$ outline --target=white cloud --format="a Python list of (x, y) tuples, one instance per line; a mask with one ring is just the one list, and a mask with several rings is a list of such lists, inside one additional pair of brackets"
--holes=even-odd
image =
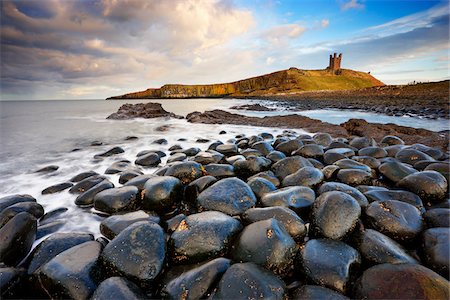
[(306, 30), (306, 28), (298, 24), (292, 23), (294, 24), (285, 24), (272, 27), (268, 29), (262, 33), (262, 37), (269, 41), (271, 43), (276, 45), (284, 43), (290, 39), (295, 39), (302, 35)]
[(266, 62), (267, 65), (269, 65), (273, 64), (275, 60), (274, 59), (273, 57), (267, 57)]
[(350, 0), (346, 2), (342, 2), (340, 3), (340, 7), (342, 10), (357, 9), (362, 9), (366, 6), (362, 3), (358, 1), (360, 0)]
[(324, 28), (328, 27), (330, 22), (329, 21), (328, 19), (325, 19), (321, 20), (321, 27)]

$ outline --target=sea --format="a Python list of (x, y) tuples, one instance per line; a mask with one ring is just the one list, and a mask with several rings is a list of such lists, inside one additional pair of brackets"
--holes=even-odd
[[(74, 203), (76, 196), (66, 191), (49, 195), (41, 195), (41, 191), (47, 187), (67, 181), (75, 175), (82, 172), (92, 170), (102, 174), (115, 161), (125, 159), (134, 161), (138, 152), (149, 149), (167, 151), (170, 146), (178, 144), (184, 148), (195, 147), (205, 150), (209, 144), (200, 144), (195, 141), (200, 138), (225, 142), (239, 134), (252, 135), (267, 132), (276, 135), (282, 133), (284, 129), (230, 125), (191, 124), (182, 119), (161, 118), (153, 119), (113, 120), (105, 119), (125, 103), (152, 102), (160, 102), (165, 110), (184, 116), (191, 112), (218, 109), (256, 117), (291, 114), (295, 113), (335, 124), (339, 124), (351, 118), (359, 118), (378, 123), (392, 123), (405, 126), (428, 129), (434, 131), (449, 130), (448, 120), (434, 120), (411, 117), (396, 117), (361, 111), (329, 110), (290, 111), (284, 107), (278, 107), (278, 103), (264, 100), (212, 99), (154, 100), (116, 100), (112, 101), (98, 100), (0, 101), (0, 197), (15, 194), (30, 194), (43, 206), (46, 212), (61, 208), (69, 209), (64, 215), (65, 225), (58, 231), (67, 232), (90, 232), (99, 237), (99, 222), (103, 219), (96, 214), (94, 209), (79, 208)], [(257, 103), (276, 109), (276, 111), (260, 112), (230, 109), (232, 106)], [(115, 146), (120, 146), (126, 151), (122, 154), (106, 158), (102, 161), (94, 160), (94, 156)], [(39, 169), (49, 165), (56, 165), (60, 168), (56, 171), (48, 174), (34, 173)], [(168, 141), (167, 145), (152, 144), (153, 140), (164, 138)], [(117, 187), (119, 175), (106, 175)], [(163, 125), (168, 129), (164, 133), (155, 129)], [(154, 173), (155, 168), (142, 169), (144, 173)], [(91, 146), (94, 141), (102, 142), (101, 146)], [(139, 138), (134, 140), (126, 140), (130, 135)], [(221, 130), (227, 131), (225, 135), (218, 135)], [(308, 133), (300, 129), (295, 129), (299, 133)], [(179, 141), (180, 137), (187, 140)]]

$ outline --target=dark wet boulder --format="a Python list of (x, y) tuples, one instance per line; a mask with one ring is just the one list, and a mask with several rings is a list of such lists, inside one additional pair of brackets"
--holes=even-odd
[(176, 161), (184, 161), (187, 157), (187, 155), (183, 153), (174, 153), (174, 154), (170, 156), (167, 160), (167, 163), (175, 162)]
[(304, 186), (314, 188), (320, 184), (321, 184), (324, 179), (324, 175), (319, 169), (312, 167), (303, 167), (296, 172), (289, 175), (284, 178), (282, 182), (282, 187), (293, 186)]
[(424, 170), (427, 171), (436, 171), (442, 174), (447, 180), (448, 183), (450, 180), (450, 166), (449, 162), (438, 162), (436, 163), (432, 163), (426, 166)]
[(178, 227), (182, 221), (186, 218), (186, 215), (184, 214), (179, 214), (169, 219), (164, 222), (166, 230), (166, 232), (170, 234), (174, 232)]
[(278, 152), (279, 151), (283, 152), (285, 155), (290, 156), (293, 152), (297, 150), (303, 146), (303, 144), (300, 140), (294, 139), (278, 144), (275, 148)]
[(218, 179), (220, 179), (230, 177), (234, 177), (235, 175), (235, 171), (233, 165), (225, 164), (209, 164), (205, 166), (204, 167), (205, 173)]
[(325, 183), (321, 185), (318, 191), (320, 195), (321, 194), (332, 191), (338, 191), (343, 192), (353, 197), (359, 204), (362, 208), (364, 208), (368, 205), (368, 201), (364, 194), (362, 193), (357, 189), (346, 184), (337, 182), (325, 182)]
[(41, 193), (42, 195), (51, 194), (60, 192), (73, 186), (73, 183), (67, 182), (63, 182), (65, 183), (61, 183), (45, 188)]
[(334, 165), (329, 165), (327, 166), (326, 166), (321, 170), (324, 175), (324, 178), (327, 180), (331, 179), (335, 179), (337, 175), (337, 174), (340, 169), (338, 166)]
[(307, 187), (295, 186), (291, 187), (281, 188), (281, 189), (265, 194), (261, 199), (261, 204), (266, 207), (277, 206), (287, 207), (293, 210), (297, 213), (304, 211), (308, 212), (315, 200), (315, 194), (313, 190)]
[(202, 192), (200, 194), (197, 199), (197, 205), (200, 209), (221, 211), (222, 212), (231, 215), (239, 215), (249, 208), (253, 207), (256, 203), (256, 197), (250, 187), (243, 181), (237, 178), (226, 178), (215, 183)]
[(133, 186), (125, 186), (127, 187), (122, 187), (103, 190), (103, 191), (95, 195), (94, 200), (94, 205), (95, 209), (104, 212), (111, 214), (121, 211), (125, 211), (132, 210), (137, 207), (138, 203), (138, 188)]
[(425, 212), (423, 216), (427, 225), (428, 228), (439, 227), (450, 227), (450, 209), (446, 208), (435, 208), (429, 210)]
[(423, 246), (422, 247), (423, 255), (426, 265), (431, 269), (440, 274), (444, 277), (449, 278), (450, 244), (450, 233), (448, 228), (432, 228), (424, 231), (422, 239)]
[(192, 147), (184, 150), (182, 150), (182, 154), (183, 153), (187, 156), (194, 156), (200, 152), (201, 150), (200, 148), (196, 147)]
[(241, 230), (242, 226), (238, 220), (222, 213), (217, 211), (209, 211), (190, 215), (183, 220), (172, 234), (169, 241), (170, 245), (171, 256), (174, 262), (181, 263), (192, 263), (201, 261), (206, 259), (219, 257), (226, 253), (230, 247), (230, 243), (233, 239)]
[(301, 300), (348, 300), (349, 298), (335, 291), (321, 286), (313, 285), (303, 285), (290, 293), (290, 299)]
[(233, 164), (237, 161), (240, 160), (244, 160), (246, 159), (245, 156), (241, 155), (237, 155), (229, 157), (228, 157), (225, 159), (227, 163), (232, 164)]
[(387, 151), (388, 157), (387, 157), (383, 159), (391, 158), (395, 158), (396, 154), (401, 150), (405, 148), (405, 146), (403, 145), (391, 145), (393, 146), (389, 146), (382, 148)]
[(437, 202), (444, 199), (446, 194), (448, 191), (448, 185), (447, 181), (443, 175), (435, 171), (423, 171), (421, 172), (414, 173), (405, 177), (400, 181), (398, 182), (397, 186), (401, 188), (408, 190), (418, 195), (422, 200), (426, 201)]
[(103, 281), (97, 288), (91, 298), (91, 300), (96, 300), (119, 299), (127, 299), (134, 300), (145, 299), (146, 297), (142, 290), (131, 281), (123, 277), (110, 277)]
[(50, 165), (39, 169), (34, 172), (35, 173), (49, 173), (57, 171), (59, 168), (59, 166), (55, 165)]
[(390, 145), (388, 146), (395, 145), (403, 145), (405, 144), (403, 140), (396, 136), (389, 135), (384, 137), (383, 137), (381, 141), (381, 144)]
[(203, 176), (204, 169), (202, 165), (198, 163), (191, 161), (187, 162), (183, 162), (172, 166), (168, 168), (164, 175), (167, 176), (173, 176), (181, 180), (183, 184), (188, 184), (193, 181)]
[(236, 161), (233, 165), (235, 174), (242, 178), (247, 178), (258, 173), (268, 170), (272, 164), (271, 160), (264, 157), (250, 156), (243, 160)]
[(268, 207), (266, 208), (252, 208), (247, 210), (242, 216), (242, 220), (246, 223), (252, 223), (273, 218), (277, 220), (279, 223), (283, 224), (285, 228), (294, 240), (300, 241), (306, 234), (306, 229), (304, 221), (293, 211), (285, 207)]
[(424, 266), (417, 264), (380, 264), (372, 267), (366, 270), (358, 280), (355, 287), (353, 296), (358, 299), (425, 299), (429, 300), (434, 299), (447, 299), (450, 297), (449, 286), (449, 282), (444, 278)]
[(252, 143), (248, 143), (251, 144), (251, 148), (252, 148), (260, 152), (263, 156), (267, 156), (270, 152), (274, 151), (274, 149), (271, 144), (265, 141), (258, 141), (260, 142)]
[(374, 139), (373, 138), (365, 137), (355, 137), (350, 141), (349, 145), (358, 149), (360, 149), (372, 146), (376, 146), (376, 143)]
[(0, 198), (0, 212), (4, 210), (6, 208), (17, 203), (26, 202), (36, 202), (36, 199), (30, 195), (24, 194), (14, 194), (16, 195), (11, 195)]
[(318, 144), (322, 146), (327, 147), (333, 142), (333, 140), (330, 134), (326, 133), (318, 133), (313, 136), (313, 140)]
[(179, 150), (183, 149), (181, 145), (177, 144), (174, 145), (171, 146), (171, 148), (170, 146), (168, 150), (170, 151)]
[(26, 279), (24, 269), (18, 268), (6, 267), (2, 266), (0, 269), (0, 297), (3, 299), (11, 299), (20, 298), (20, 297), (24, 291), (23, 290), (24, 283)]
[(165, 138), (162, 138), (155, 140), (152, 142), (153, 144), (166, 145), (168, 144), (168, 142)]
[(268, 180), (273, 183), (276, 187), (280, 186), (280, 182), (279, 180), (272, 171), (264, 171), (266, 172), (261, 172), (254, 175), (248, 178), (248, 180), (250, 180), (254, 178), (263, 178)]
[(159, 223), (160, 219), (155, 213), (147, 212), (141, 210), (122, 214), (117, 214), (109, 217), (103, 220), (100, 224), (100, 232), (106, 237), (111, 240), (131, 224), (142, 221), (148, 221), (156, 223)]
[(181, 181), (177, 178), (172, 176), (156, 176), (147, 180), (144, 186), (143, 198), (142, 203), (142, 207), (147, 210), (155, 210), (159, 211), (171, 208), (181, 201), (183, 194), (183, 185)]
[(71, 182), (78, 182), (82, 180), (92, 176), (99, 175), (97, 172), (93, 171), (85, 171), (87, 172), (83, 172), (76, 175), (69, 180)]
[(217, 291), (215, 295), (216, 299), (268, 299), (281, 300), (286, 299), (284, 282), (268, 270), (253, 263), (237, 263), (229, 267), (219, 282)]
[(372, 229), (366, 229), (360, 233), (357, 238), (357, 247), (364, 261), (369, 265), (387, 263), (395, 264), (408, 263), (418, 263), (418, 261), (408, 254), (406, 250), (398, 243), (387, 236), (379, 232)]
[(89, 241), (73, 247), (61, 253), (42, 266), (37, 272), (38, 280), (41, 285), (43, 290), (47, 293), (49, 297), (53, 298), (88, 299), (97, 287), (96, 277), (92, 275), (97, 271), (97, 262), (101, 249), (101, 244), (95, 241)]
[(341, 159), (335, 162), (334, 165), (336, 165), (341, 169), (347, 169), (360, 170), (368, 172), (371, 172), (371, 168), (368, 166), (364, 164), (358, 162), (352, 159), (344, 158), (346, 159)]
[(322, 193), (315, 201), (312, 210), (312, 229), (317, 235), (332, 239), (339, 240), (349, 235), (355, 228), (361, 214), (361, 207), (357, 201), (351, 196), (343, 192), (335, 191)]
[(418, 172), (417, 170), (403, 163), (395, 161), (390, 161), (392, 162), (386, 162), (380, 165), (378, 169), (380, 173), (391, 181), (395, 183), (399, 182), (401, 180), (405, 177), (411, 174)]
[(131, 162), (127, 160), (121, 160), (123, 161), (119, 161), (115, 162), (108, 167), (105, 171), (104, 173), (107, 174), (116, 174), (121, 173), (128, 170), (132, 169)]
[(156, 153), (149, 153), (138, 157), (135, 161), (135, 164), (147, 167), (154, 167), (158, 166), (161, 162), (160, 156)]
[(62, 219), (53, 221), (43, 224), (39, 224), (36, 234), (36, 240), (37, 240), (45, 236), (52, 234), (56, 232), (66, 224), (66, 220), (60, 220)]
[(363, 194), (367, 192), (378, 191), (386, 191), (390, 190), (385, 187), (379, 186), (362, 185), (360, 185), (355, 188)]
[(282, 223), (276, 219), (272, 218), (255, 222), (245, 227), (237, 239), (232, 251), (233, 260), (240, 262), (252, 262), (265, 267), (276, 274), (283, 275), (287, 275), (293, 268), (293, 263), (297, 253), (298, 247), (294, 240), (290, 235)]
[(388, 155), (387, 151), (380, 147), (370, 146), (372, 147), (366, 147), (358, 150), (358, 155), (363, 156), (368, 156), (376, 158), (382, 158), (387, 156)]
[(352, 149), (348, 148), (334, 148), (326, 150), (323, 156), (323, 159), (326, 164), (332, 164), (337, 161), (341, 159), (343, 159), (351, 157), (355, 155), (355, 153)]
[(220, 144), (214, 149), (227, 157), (228, 157), (239, 154), (238, 153), (238, 149), (237, 145), (233, 144)]
[(93, 157), (107, 157), (126, 152), (120, 147), (115, 147), (105, 152), (96, 155)]
[(26, 212), (38, 219), (44, 215), (44, 208), (39, 204), (35, 202), (21, 202), (12, 205), (3, 210), (0, 214), (0, 227), (2, 227), (11, 219), (18, 214), (22, 212)]
[(376, 201), (371, 203), (366, 210), (366, 219), (369, 226), (392, 238), (397, 241), (411, 241), (419, 235), (423, 228), (423, 223), (420, 211), (413, 205), (403, 202), (395, 200), (388, 200), (384, 201)]
[(247, 149), (240, 151), (240, 155), (244, 156), (246, 158), (252, 156), (260, 157), (264, 157), (264, 155), (262, 153), (255, 149), (250, 148), (248, 149)]
[(198, 155), (197, 153), (193, 159), (194, 161), (203, 165), (206, 165), (214, 163), (218, 163), (222, 161), (224, 157), (224, 155), (218, 152), (212, 150), (208, 150), (212, 152), (199, 152)]
[(88, 190), (104, 180), (107, 179), (105, 176), (97, 175), (93, 176), (91, 176), (80, 181), (71, 188), (69, 189), (69, 193), (80, 194)]
[(121, 173), (119, 178), (119, 182), (120, 184), (124, 184), (130, 180), (138, 176), (142, 175), (142, 172), (136, 170), (130, 169), (132, 170), (126, 170)]
[(59, 254), (73, 247), (89, 241), (95, 240), (92, 234), (84, 233), (55, 233), (44, 240), (37, 245), (30, 254), (27, 272), (31, 274), (35, 272), (42, 266)]
[(353, 186), (362, 185), (366, 185), (370, 183), (371, 182), (372, 174), (369, 172), (357, 169), (340, 169), (337, 174), (337, 178), (340, 182)]
[(66, 213), (68, 210), (69, 209), (65, 207), (62, 207), (49, 211), (42, 216), (39, 220), (39, 224), (42, 225), (52, 222), (58, 219), (63, 217), (64, 213)]
[(203, 176), (193, 181), (185, 188), (184, 193), (184, 198), (186, 201), (193, 202), (197, 199), (198, 195), (204, 190), (213, 184), (217, 182), (217, 178), (216, 178), (212, 176)]
[(313, 167), (313, 166), (306, 158), (298, 156), (291, 156), (293, 157), (288, 157), (277, 162), (272, 165), (271, 169), (277, 177), (281, 180), (282, 180), (289, 175), (294, 173), (298, 171), (300, 169), (304, 167)]
[(325, 239), (314, 239), (307, 242), (301, 252), (301, 266), (308, 279), (316, 284), (324, 286), (333, 289), (342, 293), (346, 293), (357, 274), (361, 261), (360, 255), (355, 249), (340, 241)]
[(247, 181), (247, 183), (250, 187), (257, 198), (257, 199), (261, 199), (263, 196), (269, 192), (275, 191), (277, 189), (273, 183), (266, 179), (261, 177), (255, 177)]
[[(231, 265), (230, 260), (225, 258), (218, 258), (194, 267), (179, 274), (171, 274), (170, 272), (162, 279), (163, 285), (161, 294), (170, 299), (202, 299), (212, 289), (214, 285)], [(176, 271), (172, 271), (173, 273), (177, 273)]]
[(401, 201), (412, 205), (416, 207), (421, 213), (425, 213), (425, 209), (421, 199), (415, 194), (407, 191), (399, 190), (374, 190), (363, 193), (370, 202), (378, 201), (393, 200)]
[(100, 261), (106, 274), (112, 276), (116, 275), (123, 276), (138, 283), (142, 286), (149, 286), (159, 274), (163, 268), (166, 256), (166, 244), (163, 229), (156, 223), (149, 221), (140, 221), (129, 226), (121, 232), (105, 247), (100, 257)]
[(143, 150), (137, 153), (136, 157), (140, 157), (150, 153), (154, 153), (158, 155), (160, 158), (165, 157), (167, 156), (165, 152), (164, 152), (160, 150), (155, 149), (151, 150)]
[(128, 181), (123, 185), (126, 186), (133, 186), (137, 187), (141, 192), (144, 188), (144, 186), (147, 180), (151, 178), (157, 176), (153, 174), (143, 174), (145, 175), (140, 175), (133, 178)]
[(302, 146), (292, 153), (292, 155), (297, 155), (308, 158), (312, 158), (319, 159), (323, 157), (324, 153), (324, 147), (320, 145), (314, 144), (307, 144)]
[(369, 156), (353, 156), (352, 159), (358, 162), (371, 168), (372, 169), (378, 169), (381, 164), (381, 162), (376, 158)]
[(427, 160), (433, 161), (434, 159), (430, 156), (418, 150), (413, 149), (409, 148), (405, 148), (401, 150), (395, 155), (396, 159), (403, 163), (406, 163), (412, 165), (416, 162), (418, 161)]
[(104, 180), (87, 190), (78, 196), (75, 200), (75, 204), (79, 206), (92, 206), (94, 203), (94, 197), (99, 193), (104, 190), (114, 188), (114, 184), (109, 181), (109, 180), (105, 179)]
[(277, 151), (271, 151), (266, 157), (266, 158), (271, 160), (273, 163), (278, 162), (278, 161), (283, 159), (287, 157), (286, 156), (283, 152)]
[(406, 147), (409, 149), (412, 149), (420, 151), (432, 157), (433, 159), (440, 160), (444, 157), (444, 155), (443, 151), (437, 148), (433, 148), (422, 144), (415, 144), (411, 146)]
[(16, 215), (5, 224), (0, 230), (0, 263), (3, 263), (8, 266), (16, 266), (28, 253), (31, 249), (32, 245), (35, 240), (37, 228), (37, 220), (33, 216), (26, 212), (21, 212)]

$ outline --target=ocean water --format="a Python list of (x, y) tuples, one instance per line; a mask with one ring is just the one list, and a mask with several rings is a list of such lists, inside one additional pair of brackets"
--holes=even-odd
[[(76, 196), (65, 191), (51, 195), (41, 195), (41, 191), (49, 186), (67, 181), (76, 174), (89, 170), (93, 170), (101, 174), (115, 161), (125, 159), (134, 161), (138, 152), (149, 149), (160, 150), (167, 152), (169, 147), (179, 143), (183, 148), (198, 147), (205, 151), (208, 145), (196, 143), (197, 138), (206, 138), (212, 141), (219, 139), (224, 142), (240, 134), (252, 135), (267, 131), (275, 135), (281, 133), (284, 129), (228, 125), (191, 124), (183, 120), (160, 118), (156, 119), (106, 120), (107, 116), (116, 111), (123, 103), (134, 103), (130, 101), (78, 100), (80, 101), (8, 101), (0, 102), (0, 197), (17, 193), (33, 195), (44, 207), (46, 212), (63, 207), (69, 208), (63, 217), (67, 222), (60, 231), (77, 231), (90, 232), (98, 236), (100, 217), (95, 214), (93, 209), (82, 209), (73, 204)], [(422, 127), (437, 131), (448, 129), (448, 121), (432, 120), (423, 120), (416, 118), (391, 117), (362, 112), (330, 110), (296, 112), (297, 113), (332, 123), (339, 124), (351, 118), (364, 118), (371, 122), (394, 123), (407, 126)], [(254, 116), (260, 116), (292, 113), (281, 108), (276, 112), (254, 112), (229, 110), (230, 106), (246, 104), (254, 101), (231, 99), (191, 99), (187, 100), (150, 100), (162, 103), (166, 110), (184, 116), (191, 112), (218, 109)], [(123, 147), (125, 153), (107, 158), (101, 161), (93, 160), (94, 156), (115, 146)], [(59, 165), (59, 170), (49, 174), (38, 174), (33, 171), (48, 165)], [(164, 138), (168, 140), (168, 145), (152, 144), (153, 140)], [(119, 175), (106, 175), (116, 186), (120, 186), (118, 182)], [(277, 107), (275, 102), (262, 101), (265, 106)], [(169, 130), (162, 132), (155, 129), (163, 125), (167, 126)], [(138, 136), (137, 140), (125, 141), (126, 136)], [(100, 146), (91, 146), (92, 141), (100, 141), (104, 144)], [(144, 173), (153, 173), (155, 168), (142, 169)], [(218, 135), (221, 130), (227, 131), (226, 135)], [(188, 141), (176, 141), (185, 137)], [(294, 130), (299, 133), (306, 133), (301, 130)], [(81, 150), (73, 152), (76, 147)]]

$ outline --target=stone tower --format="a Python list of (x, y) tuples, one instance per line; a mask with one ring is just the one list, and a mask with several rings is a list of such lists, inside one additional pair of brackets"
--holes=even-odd
[(342, 53), (338, 54), (340, 55), (338, 57), (336, 52), (334, 55), (331, 55), (330, 53), (328, 71), (329, 69), (332, 73), (337, 74), (339, 73), (341, 67)]

